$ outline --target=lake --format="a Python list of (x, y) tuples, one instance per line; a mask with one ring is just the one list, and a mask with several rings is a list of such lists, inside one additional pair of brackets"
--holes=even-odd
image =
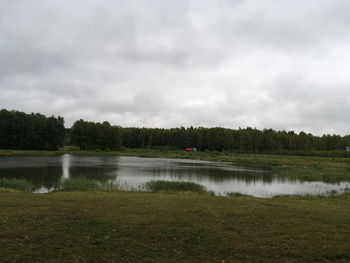
[(67, 154), (60, 156), (0, 156), (0, 177), (13, 178), (24, 178), (33, 182), (36, 188), (35, 192), (42, 193), (54, 190), (60, 181), (66, 178), (81, 176), (100, 181), (113, 181), (128, 189), (139, 189), (139, 186), (151, 180), (187, 181), (197, 183), (205, 186), (207, 190), (212, 191), (217, 195), (225, 195), (229, 193), (238, 193), (261, 197), (271, 197), (277, 195), (301, 194), (324, 195), (335, 192), (340, 193), (350, 190), (350, 182), (329, 183), (316, 181), (310, 182), (287, 178), (265, 170), (246, 167), (236, 166), (230, 163), (183, 159), (153, 158), (118, 156), (75, 156)]

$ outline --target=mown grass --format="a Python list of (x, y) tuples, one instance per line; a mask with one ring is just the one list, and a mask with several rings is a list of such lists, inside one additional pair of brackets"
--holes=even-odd
[(240, 197), (220, 197), (187, 192), (167, 193), (114, 192), (98, 191), (76, 192), (57, 192), (39, 195), (28, 193), (0, 193), (0, 262), (151, 262), (299, 262), (350, 262), (350, 223), (349, 194), (327, 197), (282, 196), (271, 199), (261, 199), (244, 196)]
[(182, 181), (178, 182), (174, 181), (166, 181), (158, 180), (156, 181), (151, 181), (147, 182), (144, 186), (145, 190), (153, 192), (168, 191), (189, 191), (193, 192), (202, 193), (206, 191), (205, 187), (201, 185), (191, 182), (186, 182)]

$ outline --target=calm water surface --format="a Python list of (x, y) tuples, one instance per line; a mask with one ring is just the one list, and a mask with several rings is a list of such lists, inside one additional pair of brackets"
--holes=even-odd
[(231, 192), (235, 192), (260, 197), (270, 197), (283, 194), (328, 194), (335, 191), (341, 193), (350, 190), (350, 182), (341, 182), (334, 184), (323, 182), (305, 182), (280, 176), (264, 170), (237, 166), (227, 163), (196, 160), (130, 157), (98, 156), (74, 156), (66, 154), (62, 156), (33, 157), (19, 156), (10, 156), (0, 157), (0, 177), (15, 178), (24, 178), (33, 182), (36, 187), (35, 192), (46, 192), (54, 190), (60, 181), (65, 178), (81, 176), (100, 181), (112, 181), (118, 183), (126, 188), (138, 189), (140, 185), (148, 181), (153, 180), (188, 181), (198, 183), (205, 186), (209, 190), (218, 195), (224, 195)]

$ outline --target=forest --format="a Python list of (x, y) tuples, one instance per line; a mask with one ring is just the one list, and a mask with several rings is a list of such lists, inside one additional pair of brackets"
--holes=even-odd
[(98, 123), (81, 120), (76, 121), (70, 129), (64, 128), (64, 119), (60, 117), (47, 117), (38, 113), (27, 114), (23, 112), (1, 109), (0, 114), (0, 149), (7, 149), (57, 150), (64, 145), (78, 146), (81, 150), (118, 150), (123, 147), (128, 148), (161, 147), (176, 150), (182, 150), (188, 147), (195, 147), (200, 151), (225, 151), (243, 153), (266, 153), (308, 155), (327, 155), (331, 152), (335, 155), (344, 155), (346, 147), (350, 145), (350, 136), (331, 135), (315, 136), (309, 133), (289, 131), (276, 131), (272, 129), (261, 130), (249, 127), (242, 129), (191, 127), (187, 128), (183, 127), (166, 129), (160, 128), (123, 128), (119, 126), (112, 126), (109, 122)]
[(338, 151), (344, 153), (347, 145), (350, 145), (350, 136), (329, 135), (317, 136), (303, 132), (298, 134), (293, 131), (277, 131), (270, 129), (259, 130), (254, 128), (248, 127), (244, 129), (230, 129), (217, 127), (213, 128), (193, 127), (188, 128), (180, 127), (182, 128), (163, 129), (141, 128), (123, 128), (123, 146), (129, 148), (134, 148), (158, 146), (166, 146), (175, 149), (183, 149), (186, 147), (195, 147), (201, 151), (209, 150), (210, 151), (227, 151), (243, 153), (268, 153), (310, 155), (317, 154), (328, 151)]
[(8, 111), (5, 109), (0, 110), (0, 149), (12, 149), (35, 150), (57, 150), (63, 146), (65, 135), (64, 119), (60, 116), (56, 117), (52, 116), (48, 117), (38, 113), (27, 114), (23, 112), (15, 111)]
[(116, 150), (120, 149), (122, 144), (122, 140), (121, 129), (115, 126), (111, 126), (108, 122), (99, 123), (89, 122), (81, 119), (75, 122), (70, 132), (70, 144), (78, 147), (82, 150), (93, 150), (97, 149), (104, 150)]

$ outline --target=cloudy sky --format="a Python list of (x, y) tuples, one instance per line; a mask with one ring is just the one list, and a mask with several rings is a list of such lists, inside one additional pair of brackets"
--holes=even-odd
[(269, 128), (311, 132), (315, 134), (333, 133), (350, 134), (350, 1), (346, 0), (197, 0), (117, 0), (60, 0), (12, 0), (0, 2), (0, 108), (59, 115), (65, 118), (67, 128), (80, 118), (92, 121), (108, 121), (115, 125), (144, 127), (219, 126), (231, 128), (246, 127)]

